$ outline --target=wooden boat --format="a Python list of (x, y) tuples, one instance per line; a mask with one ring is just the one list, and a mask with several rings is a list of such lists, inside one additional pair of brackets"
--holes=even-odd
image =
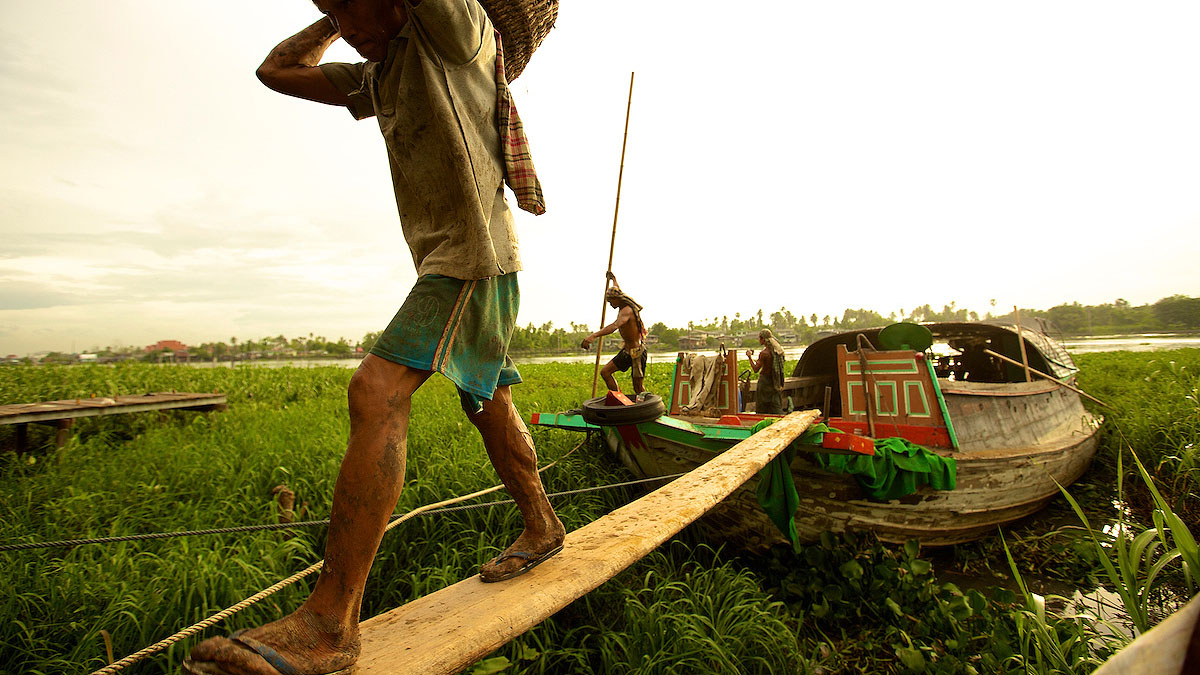
[[(790, 468), (801, 500), (794, 519), (802, 539), (813, 540), (823, 531), (870, 530), (887, 542), (917, 539), (926, 546), (948, 545), (973, 540), (1037, 511), (1086, 470), (1095, 454), (1099, 419), (1084, 408), (1074, 384), (1077, 368), (1064, 348), (1041, 331), (995, 323), (926, 323), (922, 329), (871, 329), (845, 332), (817, 340), (805, 350), (785, 386), (785, 405), (795, 409), (822, 408), (826, 424), (861, 439), (900, 437), (957, 461), (957, 489), (940, 491), (924, 487), (906, 497), (885, 502), (869, 499), (853, 476), (824, 471), (809, 453), (798, 452)], [(754, 383), (738, 380), (736, 353), (724, 354), (724, 370), (714, 394), (716, 405), (697, 416), (682, 413), (692, 398), (691, 355), (679, 354), (667, 415), (642, 424), (603, 428), (587, 424), (579, 415), (535, 414), (532, 423), (601, 433), (608, 447), (636, 476), (646, 477), (676, 474), (702, 464), (751, 433), (749, 428), (765, 417), (753, 413)], [(753, 479), (703, 521), (722, 539), (749, 550), (760, 550), (783, 539), (756, 501), (757, 479)], [(904, 336), (928, 333), (928, 344), (903, 343)], [(851, 449), (851, 440), (834, 438), (831, 445)]]

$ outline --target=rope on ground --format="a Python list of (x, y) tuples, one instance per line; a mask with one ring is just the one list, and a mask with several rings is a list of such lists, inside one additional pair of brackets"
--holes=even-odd
[[(92, 675), (112, 675), (146, 657), (164, 650), (176, 643), (188, 638), (288, 586), (318, 570), (323, 566), (323, 559), (306, 568), (247, 598), (180, 631), (173, 635), (92, 673)], [(465, 495), (418, 507), (396, 518), (385, 527), (385, 533), (402, 523), (418, 515), (497, 491), (503, 488), (501, 484)], [(538, 470), (541, 473), (556, 465), (584, 444), (586, 439), (578, 444), (562, 457)], [(648, 480), (662, 480), (675, 477), (679, 475)], [(588, 489), (583, 489), (572, 492), (582, 492)]]

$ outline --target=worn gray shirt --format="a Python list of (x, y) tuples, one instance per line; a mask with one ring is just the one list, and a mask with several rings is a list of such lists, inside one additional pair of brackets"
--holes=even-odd
[(418, 274), (439, 274), (461, 279), (478, 279), (521, 270), (513, 218), (503, 193), (503, 156), (497, 124), (495, 70), (496, 46), (492, 24), (477, 0), (423, 0), (418, 6), (408, 6), (409, 20), (391, 44), (385, 62), (327, 63), (320, 66), (327, 78), (350, 99), (349, 110), (357, 120), (375, 116), (385, 141), (401, 225)]

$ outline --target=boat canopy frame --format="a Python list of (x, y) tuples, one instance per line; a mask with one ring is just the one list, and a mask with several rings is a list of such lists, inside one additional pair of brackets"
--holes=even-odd
[[(990, 349), (1018, 361), (1022, 358), (1017, 327), (998, 323), (964, 322), (933, 322), (920, 324), (931, 330), (935, 344), (948, 344), (953, 340), (982, 339), (988, 341)], [(864, 336), (874, 347), (879, 348), (879, 334), (883, 326), (842, 332), (815, 341), (804, 350), (792, 373), (793, 377), (836, 375), (838, 345), (843, 345), (850, 351), (857, 349), (859, 336)], [(1024, 326), (1020, 334), (1024, 339), (1029, 367), (1053, 375), (1061, 381), (1070, 381), (1079, 370), (1070, 355), (1062, 346), (1042, 332)], [(1006, 381), (1024, 381), (1022, 368), (1009, 366), (1004, 369)]]

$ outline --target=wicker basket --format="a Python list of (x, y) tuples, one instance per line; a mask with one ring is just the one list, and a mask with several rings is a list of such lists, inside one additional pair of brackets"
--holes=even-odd
[(558, 0), (479, 0), (503, 39), (505, 74), (509, 82), (516, 79), (524, 69), (533, 53), (549, 32), (556, 20), (558, 9)]

